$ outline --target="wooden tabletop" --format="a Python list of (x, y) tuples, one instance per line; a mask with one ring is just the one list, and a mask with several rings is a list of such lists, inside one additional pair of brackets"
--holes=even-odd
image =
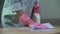
[(7, 29), (1, 28), (0, 30), (0, 34), (60, 34), (60, 27), (56, 27), (53, 29), (43, 29), (37, 30), (33, 30), (27, 27), (22, 27), (18, 28), (5, 28)]

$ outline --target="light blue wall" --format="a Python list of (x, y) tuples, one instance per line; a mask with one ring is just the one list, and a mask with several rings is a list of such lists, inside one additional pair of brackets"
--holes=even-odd
[(60, 18), (60, 0), (40, 0), (40, 4), (42, 9), (41, 17), (44, 18)]

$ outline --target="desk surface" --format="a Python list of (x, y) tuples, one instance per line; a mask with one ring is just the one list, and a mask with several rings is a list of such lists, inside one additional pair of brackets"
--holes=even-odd
[(7, 28), (5, 29), (1, 28), (0, 30), (0, 34), (60, 34), (60, 27), (55, 27), (54, 29), (50, 29), (42, 30), (32, 30), (26, 27), (23, 27), (19, 28)]

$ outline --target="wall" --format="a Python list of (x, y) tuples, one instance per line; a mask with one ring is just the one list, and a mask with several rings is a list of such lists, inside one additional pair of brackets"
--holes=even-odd
[(42, 9), (41, 17), (44, 18), (60, 18), (60, 0), (40, 0), (40, 4)]

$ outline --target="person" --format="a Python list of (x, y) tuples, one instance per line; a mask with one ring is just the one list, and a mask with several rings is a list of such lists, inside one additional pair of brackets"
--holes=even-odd
[(20, 21), (26, 24), (27, 25), (29, 25), (29, 27), (34, 26), (38, 27), (39, 28), (47, 28), (47, 27), (34, 21), (30, 18), (31, 16), (32, 10), (34, 6), (34, 4), (36, 4), (38, 0), (8, 0), (6, 1), (11, 1), (10, 4), (11, 2), (11, 6), (12, 4), (14, 9), (13, 12), (16, 12), (19, 17), (19, 21)]

